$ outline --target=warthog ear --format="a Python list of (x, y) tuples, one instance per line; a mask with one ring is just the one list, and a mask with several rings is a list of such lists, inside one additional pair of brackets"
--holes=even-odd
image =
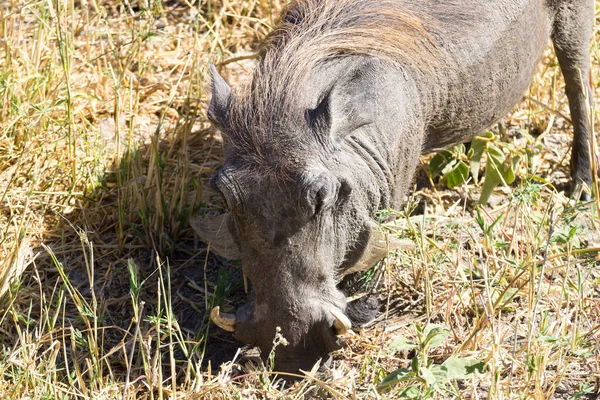
[(210, 70), (212, 82), (212, 94), (208, 110), (208, 117), (218, 128), (223, 129), (227, 128), (228, 124), (231, 102), (233, 97), (232, 90), (225, 80), (219, 74), (214, 65), (210, 64)]
[(195, 217), (190, 220), (190, 224), (202, 241), (210, 245), (210, 249), (219, 255), (227, 259), (234, 260), (241, 260), (241, 253), (239, 247), (234, 237), (231, 232), (233, 222), (231, 216), (231, 211), (217, 216), (199, 217)]
[(350, 134), (360, 127), (374, 122), (377, 114), (377, 79), (380, 68), (380, 60), (374, 57), (368, 57), (352, 67), (348, 72), (339, 77), (329, 92), (323, 96), (316, 108), (309, 110), (308, 115), (311, 125), (321, 131), (326, 130), (334, 137), (343, 137)]
[(371, 227), (367, 245), (364, 252), (355, 264), (344, 272), (344, 275), (348, 275), (352, 273), (364, 271), (374, 266), (379, 261), (385, 257), (388, 253), (400, 249), (409, 249), (414, 247), (414, 243), (412, 241), (404, 239), (398, 239), (390, 235), (385, 234), (379, 230), (374, 222)]

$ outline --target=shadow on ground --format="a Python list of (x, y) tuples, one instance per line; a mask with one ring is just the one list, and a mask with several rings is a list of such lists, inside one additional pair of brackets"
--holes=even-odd
[[(31, 322), (43, 328), (44, 314), (60, 316), (59, 324), (81, 336), (62, 339), (65, 350), (55, 362), (72, 371), (76, 362), (85, 371), (86, 361), (95, 351), (119, 381), (126, 372), (132, 380), (149, 373), (149, 363), (156, 370), (156, 360), (159, 353), (164, 376), (169, 376), (174, 361), (179, 374), (187, 374), (191, 363), (200, 363), (204, 372), (210, 364), (212, 371), (218, 371), (221, 364), (232, 360), (241, 344), (229, 334), (209, 323), (209, 310), (215, 305), (224, 305), (226, 309), (243, 303), (245, 295), (240, 266), (207, 253), (207, 245), (198, 240), (187, 222), (191, 215), (220, 211), (221, 204), (208, 190), (208, 179), (222, 162), (223, 154), (219, 137), (210, 129), (193, 130), (188, 126), (178, 124), (160, 136), (138, 146), (125, 154), (97, 183), (95, 190), (80, 201), (70, 214), (54, 216), (57, 224), (44, 243), (51, 251), (41, 250), (34, 264), (24, 275), (18, 298), (23, 301), (19, 312), (27, 314), (27, 298), (37, 298), (47, 309), (32, 307), (27, 316)], [(86, 338), (89, 319), (97, 321), (98, 342), (92, 345)], [(5, 347), (16, 343), (9, 335), (2, 335)], [(65, 294), (65, 301), (57, 305), (57, 293)], [(49, 329), (49, 335), (61, 335)], [(128, 372), (129, 356), (132, 364)]]

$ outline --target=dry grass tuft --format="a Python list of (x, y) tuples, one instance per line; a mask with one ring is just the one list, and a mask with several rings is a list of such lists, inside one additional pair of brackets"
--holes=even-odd
[[(284, 388), (268, 368), (242, 362), (235, 341), (209, 324), (206, 310), (217, 304), (238, 304), (243, 297), (243, 282), (238, 269), (206, 254), (205, 245), (196, 240), (186, 221), (193, 214), (222, 206), (206, 188), (207, 179), (222, 161), (221, 140), (205, 119), (207, 63), (218, 63), (231, 83), (246, 78), (253, 65), (253, 53), (284, 5), (282, 0), (218, 0), (149, 2), (79, 1), (60, 0), (53, 2), (0, 1), (0, 296), (0, 398), (230, 399), (327, 397), (334, 398), (394, 398), (408, 386), (417, 387), (422, 398), (592, 398), (599, 390), (600, 275), (597, 253), (600, 242), (598, 204), (576, 205), (563, 196), (571, 129), (560, 72), (550, 51), (527, 98), (505, 121), (507, 140), (525, 147), (518, 130), (533, 128), (543, 133), (544, 150), (534, 158), (517, 186), (497, 189), (489, 207), (476, 208), (477, 188), (472, 184), (452, 190), (430, 185), (415, 192), (407, 207), (387, 229), (415, 239), (419, 246), (412, 252), (399, 254), (380, 266), (381, 297), (388, 300), (385, 313), (360, 335), (347, 336), (348, 347), (336, 354), (336, 366), (325, 374), (307, 371), (305, 380)], [(433, 392), (420, 380), (408, 380), (382, 395), (375, 388), (388, 373), (425, 357), (435, 366), (454, 356), (487, 362), (487, 372), (444, 387), (445, 393)], [(449, 336), (436, 348), (394, 352), (389, 349), (400, 336), (417, 343), (415, 327), (436, 323), (449, 330)], [(600, 35), (596, 34), (593, 54), (595, 87), (599, 86)]]

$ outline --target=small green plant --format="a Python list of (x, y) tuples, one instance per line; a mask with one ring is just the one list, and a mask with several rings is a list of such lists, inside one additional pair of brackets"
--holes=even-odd
[(506, 143), (500, 140), (501, 135), (497, 135), (492, 132), (487, 132), (473, 139), (469, 151), (464, 144), (460, 144), (449, 150), (442, 150), (433, 157), (429, 163), (429, 173), (432, 178), (439, 176), (441, 183), (451, 188), (464, 184), (469, 178), (469, 172), (475, 183), (479, 183), (480, 166), (484, 155), (486, 156), (486, 167), (482, 182), (482, 190), (479, 202), (483, 204), (487, 202), (493, 191), (500, 183), (509, 184), (514, 182), (515, 178), (525, 159), (528, 166), (533, 165), (533, 157), (541, 151), (541, 142), (539, 138), (534, 138), (524, 130), (520, 132), (526, 139), (526, 147), (519, 147), (512, 143)]
[(268, 356), (268, 367), (269, 371), (275, 371), (275, 356), (276, 348), (280, 346), (287, 346), (288, 342), (281, 333), (281, 328), (278, 326), (276, 329), (276, 334), (273, 340), (273, 346)]
[(459, 186), (467, 181), (469, 174), (469, 168), (468, 166), (469, 158), (464, 144), (460, 144), (449, 150), (444, 150), (440, 151), (433, 157), (429, 163), (429, 173), (432, 178), (440, 176), (440, 182), (445, 185), (451, 188)]
[(416, 343), (403, 337), (396, 338), (389, 348), (390, 352), (407, 351), (415, 351), (415, 355), (412, 359), (409, 368), (401, 368), (387, 375), (379, 384), (377, 388), (380, 393), (392, 390), (396, 385), (403, 384), (402, 388), (396, 395), (401, 398), (417, 399), (434, 398), (449, 392), (454, 381), (463, 380), (483, 372), (485, 368), (485, 363), (471, 358), (450, 357), (441, 364), (437, 364), (429, 358), (430, 351), (444, 343), (450, 334), (448, 329), (440, 325), (430, 324), (423, 328), (416, 324)]

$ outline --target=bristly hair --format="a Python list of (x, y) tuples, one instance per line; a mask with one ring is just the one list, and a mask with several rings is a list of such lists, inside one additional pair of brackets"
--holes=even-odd
[(291, 3), (272, 32), (266, 39), (260, 53), (260, 60), (251, 82), (233, 103), (231, 113), (232, 130), (229, 134), (230, 143), (236, 147), (253, 151), (253, 158), (262, 158), (261, 149), (269, 142), (277, 141), (277, 148), (285, 148), (286, 142), (295, 139), (286, 136), (272, 137), (281, 121), (285, 121), (299, 90), (304, 87), (311, 72), (319, 64), (335, 58), (359, 55), (374, 56), (386, 61), (426, 74), (432, 73), (438, 66), (444, 63), (444, 52), (438, 49), (431, 33), (437, 33), (437, 25), (441, 22), (425, 12), (410, 10), (402, 6), (402, 2), (397, 0), (296, 0)]

